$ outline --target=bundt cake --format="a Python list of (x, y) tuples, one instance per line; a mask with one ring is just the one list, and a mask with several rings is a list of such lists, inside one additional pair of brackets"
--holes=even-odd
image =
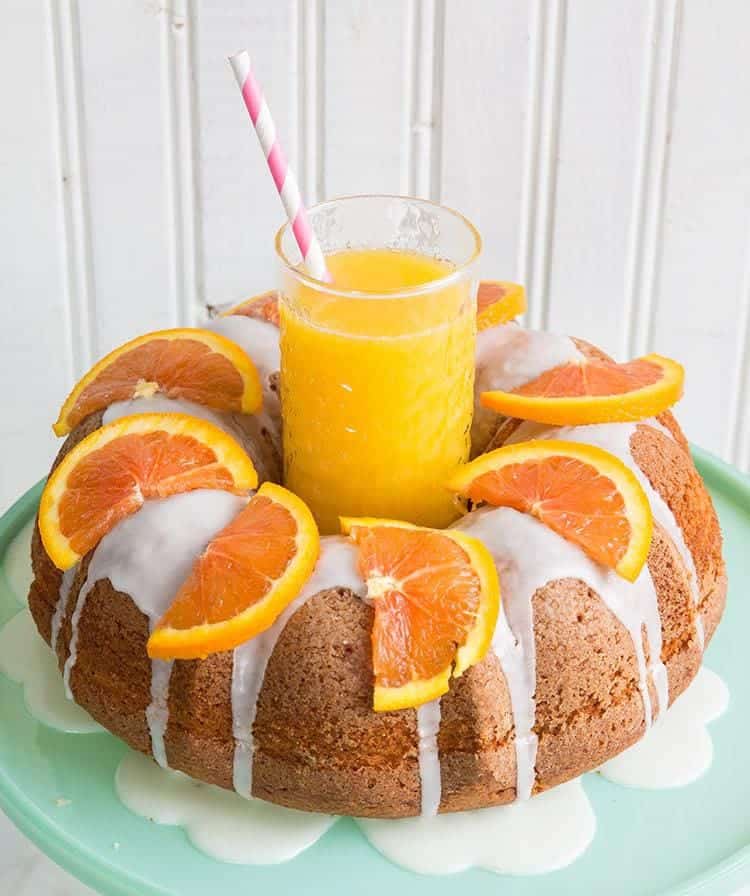
[[(526, 439), (562, 438), (605, 447), (633, 470), (652, 503), (654, 533), (646, 567), (633, 584), (600, 566), (535, 518), (505, 506), (470, 510), (455, 526), (479, 538), (492, 553), (501, 583), (502, 603), (491, 652), (452, 683), (448, 694), (418, 708), (376, 713), (372, 707), (373, 675), (370, 640), (374, 610), (365, 600), (353, 542), (339, 535), (322, 538), (320, 559), (312, 577), (271, 628), (236, 649), (199, 660), (149, 661), (146, 648), (149, 633), (206, 543), (237, 513), (242, 500), (229, 492), (200, 490), (151, 501), (111, 530), (77, 566), (63, 574), (51, 563), (36, 529), (30, 607), (41, 635), (55, 650), (71, 696), (110, 732), (163, 765), (215, 785), (293, 808), (339, 815), (397, 817), (472, 809), (523, 799), (595, 768), (633, 744), (692, 680), (724, 608), (726, 583), (719, 528), (711, 500), (691, 460), (684, 437), (670, 412), (644, 421), (558, 428), (503, 418), (478, 403), (472, 434), (472, 455)], [(271, 323), (234, 315), (208, 325), (242, 346), (260, 370), (266, 399), (264, 416), (222, 413), (160, 396), (116, 403), (87, 417), (68, 435), (55, 464), (90, 432), (135, 410), (177, 410), (209, 419), (239, 440), (251, 456), (261, 479), (279, 481), (281, 470), (277, 389), (278, 331)], [(511, 325), (490, 327), (478, 335), (476, 391), (517, 388), (555, 365), (598, 352), (587, 344)]]

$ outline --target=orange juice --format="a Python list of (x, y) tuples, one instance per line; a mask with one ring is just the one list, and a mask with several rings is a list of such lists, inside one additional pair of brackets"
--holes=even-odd
[(453, 267), (437, 259), (412, 252), (381, 249), (336, 251), (325, 258), (333, 280), (328, 287), (285, 275), (281, 308), (281, 368), (285, 485), (308, 502), (324, 534), (339, 531), (339, 515), (388, 517), (431, 526), (445, 526), (457, 517), (456, 507), (444, 484), (448, 474), (468, 457), (473, 395), (475, 320), (472, 284), (466, 279), (450, 276)]

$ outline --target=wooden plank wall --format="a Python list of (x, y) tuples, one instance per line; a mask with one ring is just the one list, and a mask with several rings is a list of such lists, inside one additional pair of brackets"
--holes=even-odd
[(299, 0), (7, 0), (0, 66), (0, 282), (3, 306), (0, 365), (5, 401), (0, 427), (4, 461), (0, 474), (0, 507), (44, 473), (55, 445), (48, 427), (66, 390), (97, 356), (146, 329), (196, 322), (208, 303), (233, 301), (275, 282), (272, 235), (283, 217), (226, 62), (229, 52), (249, 46), (307, 201), (353, 192), (407, 192), (457, 205), (478, 223), (485, 238), (484, 274), (522, 280), (529, 286), (529, 322), (590, 338), (620, 358), (655, 349), (685, 360), (689, 387), (679, 413), (691, 439), (744, 468), (750, 469), (750, 112), (746, 36), (750, 31), (750, 4), (726, 0), (719, 16), (710, 0)]

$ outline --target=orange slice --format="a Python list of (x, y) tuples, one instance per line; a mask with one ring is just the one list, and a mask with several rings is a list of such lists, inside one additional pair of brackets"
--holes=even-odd
[(39, 510), (39, 529), (47, 553), (58, 569), (70, 568), (122, 519), (138, 510), (147, 498), (161, 498), (199, 488), (219, 489), (242, 493), (257, 486), (257, 474), (252, 462), (237, 442), (214, 424), (183, 414), (143, 414), (123, 418), (93, 432), (74, 447), (50, 475), (42, 495)]
[(508, 322), (524, 312), (527, 308), (524, 286), (510, 282), (497, 280), (484, 280), (479, 283), (477, 295), (477, 326), (479, 331)]
[(484, 657), (490, 645), (499, 610), (500, 590), (495, 566), (490, 554), (480, 541), (459, 531), (425, 529), (401, 522), (368, 518), (342, 518), (342, 528), (358, 545), (358, 564), (375, 611), (372, 639), (374, 677), (374, 710), (385, 711), (418, 706), (447, 692), (451, 675), (458, 676)]
[(257, 371), (251, 359), (238, 345), (222, 335), (198, 328), (182, 328), (152, 332), (120, 346), (94, 365), (76, 385), (64, 403), (53, 429), (58, 436), (66, 435), (87, 416), (115, 402), (162, 393), (168, 397), (186, 399), (202, 405), (225, 411), (253, 413), (262, 406), (262, 391)]
[(278, 327), (280, 322), (278, 300), (279, 300), (278, 291), (272, 290), (247, 299), (224, 312), (219, 316), (245, 316), (267, 321)]
[(204, 658), (210, 654), (233, 649), (269, 628), (287, 606), (298, 594), (313, 571), (319, 555), (319, 534), (314, 520), (304, 501), (280, 486), (266, 482), (235, 519), (214, 537), (204, 552), (195, 563), (189, 576), (178, 592), (170, 608), (157, 625), (148, 642), (149, 657), (163, 660)]
[(632, 421), (660, 414), (680, 399), (683, 391), (684, 371), (679, 363), (655, 353), (626, 363), (620, 364), (595, 358), (587, 358), (550, 369), (534, 380), (510, 392), (490, 391), (481, 394), (481, 404), (506, 416), (555, 425), (582, 425), (594, 423)]
[(476, 503), (484, 502), (497, 506), (507, 506), (534, 516), (558, 534), (577, 545), (593, 559), (631, 581), (638, 577), (647, 558), (651, 542), (653, 523), (649, 501), (635, 475), (617, 457), (598, 447), (558, 440), (535, 440), (496, 449), (459, 468), (449, 482), (449, 488)]

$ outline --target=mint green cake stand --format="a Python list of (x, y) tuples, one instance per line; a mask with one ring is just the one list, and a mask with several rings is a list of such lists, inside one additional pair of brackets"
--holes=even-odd
[[(577, 862), (562, 870), (541, 876), (505, 877), (478, 870), (442, 877), (418, 876), (388, 863), (368, 843), (351, 820), (343, 818), (313, 847), (285, 865), (249, 867), (216, 863), (193, 848), (180, 828), (158, 826), (130, 813), (118, 801), (113, 786), (115, 770), (126, 748), (110, 735), (63, 735), (36, 722), (26, 710), (20, 687), (0, 676), (0, 806), (20, 829), (55, 861), (105, 896), (200, 896), (208, 894), (327, 894), (345, 892), (383, 896), (455, 896), (456, 892), (473, 896), (563, 896), (667, 894), (671, 896), (724, 896), (750, 882), (750, 525), (750, 479), (698, 449), (695, 457), (714, 497), (723, 528), (731, 587), (725, 619), (708, 651), (707, 664), (724, 678), (731, 690), (730, 710), (710, 727), (715, 747), (714, 765), (700, 781), (682, 789), (659, 791), (628, 790), (591, 774), (584, 781), (597, 815), (597, 832), (591, 847)], [(0, 521), (0, 554), (36, 509), (41, 485), (29, 491)], [(0, 625), (19, 610), (7, 582), (0, 574)], [(55, 805), (62, 796), (71, 804)]]

